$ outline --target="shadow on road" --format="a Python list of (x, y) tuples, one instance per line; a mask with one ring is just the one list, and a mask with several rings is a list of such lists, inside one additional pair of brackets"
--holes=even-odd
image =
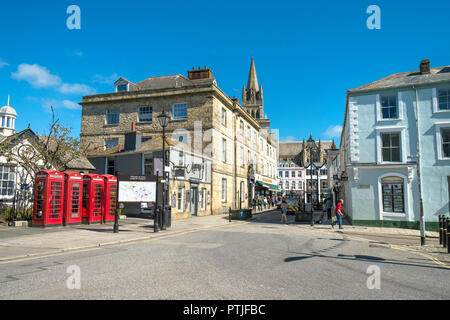
[(383, 258), (379, 257), (370, 256), (362, 255), (347, 255), (339, 254), (336, 256), (326, 255), (314, 253), (305, 253), (300, 256), (296, 256), (285, 258), (283, 261), (288, 263), (291, 262), (303, 260), (316, 257), (321, 258), (356, 261), (371, 262), (375, 262), (378, 264), (382, 264), (397, 265), (414, 267), (421, 268), (439, 269), (442, 270), (450, 271), (448, 268), (438, 266), (426, 265), (421, 265), (407, 262), (399, 260), (387, 260)]

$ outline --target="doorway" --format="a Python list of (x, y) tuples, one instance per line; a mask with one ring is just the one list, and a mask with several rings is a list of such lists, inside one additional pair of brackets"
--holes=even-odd
[(192, 186), (191, 189), (191, 200), (190, 207), (191, 215), (196, 216), (197, 216), (198, 210), (198, 187), (196, 186)]

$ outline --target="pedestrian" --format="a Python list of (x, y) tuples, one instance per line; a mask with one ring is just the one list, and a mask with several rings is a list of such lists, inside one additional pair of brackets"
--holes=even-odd
[(262, 211), (262, 205), (263, 203), (262, 198), (260, 195), (258, 198), (258, 210), (261, 211)]
[(282, 212), (281, 219), (281, 223), (283, 223), (283, 218), (285, 221), (287, 225), (287, 215), (286, 217), (288, 205), (286, 200), (284, 199), (283, 198), (281, 205), (281, 214)]
[(267, 197), (264, 197), (264, 209), (267, 209), (267, 205), (268, 201), (267, 202)]
[(252, 204), (253, 210), (257, 211), (256, 210), (256, 206), (257, 202), (255, 198), (252, 199)]
[(344, 214), (342, 212), (342, 207), (343, 201), (341, 198), (335, 208), (336, 221), (332, 222), (332, 228), (334, 228), (334, 226), (337, 222), (339, 225), (339, 229), (343, 229), (342, 226), (342, 218)]
[(325, 204), (325, 207), (327, 211), (327, 218), (329, 222), (332, 218), (332, 214), (331, 209), (332, 211), (332, 206), (333, 206), (331, 198), (327, 198), (327, 200)]

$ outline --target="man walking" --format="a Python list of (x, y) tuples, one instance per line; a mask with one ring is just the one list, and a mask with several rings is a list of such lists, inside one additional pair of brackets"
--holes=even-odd
[(330, 222), (332, 218), (332, 214), (331, 209), (332, 211), (332, 206), (333, 206), (331, 198), (327, 198), (327, 200), (325, 204), (325, 207), (327, 211), (327, 218), (329, 222)]
[(262, 211), (262, 205), (263, 203), (262, 198), (260, 195), (258, 198), (258, 210), (261, 211)]
[(335, 208), (335, 213), (337, 220), (331, 224), (332, 228), (334, 228), (334, 226), (337, 222), (339, 225), (339, 229), (343, 229), (342, 226), (342, 216), (343, 218), (342, 207), (343, 201), (341, 198)]

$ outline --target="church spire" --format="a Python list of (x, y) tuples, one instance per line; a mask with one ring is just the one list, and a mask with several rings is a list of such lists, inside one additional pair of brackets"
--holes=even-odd
[(247, 90), (249, 89), (253, 89), (256, 91), (260, 90), (259, 89), (259, 87), (256, 72), (254, 61), (254, 58), (252, 57), (250, 69), (247, 86)]

